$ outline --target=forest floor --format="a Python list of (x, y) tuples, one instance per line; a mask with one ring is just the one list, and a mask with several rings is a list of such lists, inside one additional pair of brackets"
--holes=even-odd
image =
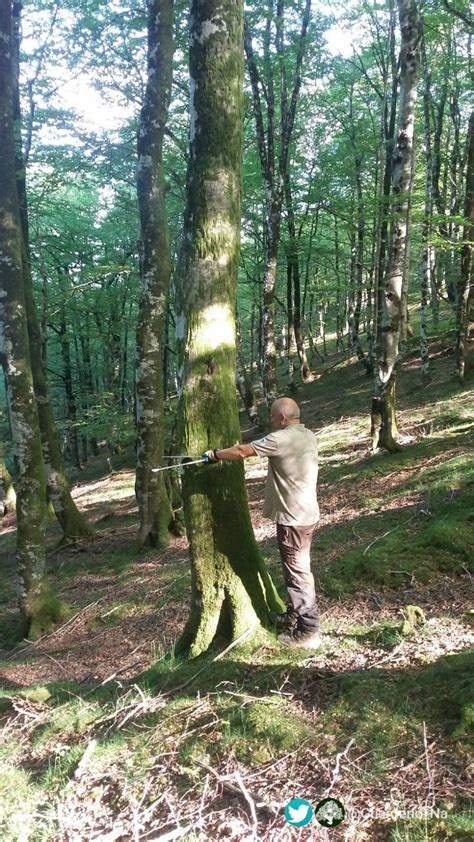
[[(323, 644), (318, 652), (290, 652), (272, 643), (255, 651), (237, 648), (216, 663), (217, 652), (192, 662), (174, 658), (172, 647), (187, 617), (190, 583), (186, 538), (173, 539), (167, 551), (131, 552), (137, 524), (133, 469), (126, 461), (112, 474), (82, 480), (74, 487), (74, 498), (96, 528), (92, 538), (58, 550), (56, 526), (50, 524), (48, 566), (52, 586), (69, 607), (69, 616), (54, 632), (33, 643), (17, 643), (14, 586), (14, 516), (3, 518), (0, 545), (2, 556), (0, 651), (0, 835), (2, 840), (227, 840), (391, 840), (472, 840), (474, 819), (470, 810), (474, 770), (468, 739), (474, 716), (472, 653), (474, 623), (472, 578), (474, 502), (474, 405), (472, 392), (455, 384), (452, 352), (443, 338), (431, 345), (431, 381), (421, 387), (416, 355), (408, 355), (399, 376), (398, 418), (403, 450), (400, 454), (371, 453), (368, 432), (371, 383), (358, 364), (332, 355), (318, 368), (319, 379), (297, 391), (305, 423), (319, 434), (321, 464), (319, 488), (321, 519), (313, 544), (313, 563), (322, 618)], [(282, 584), (273, 524), (261, 518), (266, 461), (253, 459), (245, 463), (250, 508), (257, 541), (279, 588)], [(291, 828), (282, 812), (290, 798), (305, 798), (314, 805), (330, 795), (344, 803), (345, 819), (331, 830), (313, 820), (307, 827)], [(407, 624), (410, 604), (422, 609), (424, 622)]]

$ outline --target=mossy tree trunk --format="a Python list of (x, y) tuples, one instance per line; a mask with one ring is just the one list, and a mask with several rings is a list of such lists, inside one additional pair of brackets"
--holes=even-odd
[[(184, 232), (177, 276), (181, 355), (181, 382), (180, 415), (184, 452), (195, 455), (211, 447), (223, 447), (240, 438), (235, 385), (236, 359), (235, 305), (240, 233), (240, 194), (242, 141), (243, 29), (243, 0), (192, 0), (190, 23), (191, 131)], [(267, 622), (269, 608), (281, 606), (257, 548), (250, 521), (242, 462), (231, 462), (187, 468), (183, 478), (183, 494), (192, 570), (192, 600), (190, 616), (177, 649), (194, 657), (208, 649), (218, 630), (233, 640), (249, 628), (258, 629)]]
[(372, 406), (372, 436), (374, 448), (380, 446), (393, 453), (401, 449), (396, 439), (395, 408), (395, 383), (401, 330), (403, 318), (403, 281), (408, 250), (409, 202), (412, 184), (414, 127), (415, 109), (419, 66), (420, 32), (417, 9), (414, 0), (398, 0), (401, 35), (400, 74), (400, 101), (398, 133), (394, 148), (392, 166), (392, 182), (393, 194), (391, 234), (387, 269), (384, 286), (383, 315)]
[(24, 292), (26, 308), (29, 345), (32, 350), (31, 357), (32, 375), (40, 426), (48, 496), (64, 534), (64, 539), (89, 535), (92, 531), (84, 517), (77, 508), (71, 496), (68, 482), (63, 467), (58, 435), (49, 400), (48, 389), (44, 366), (43, 339), (33, 294), (33, 286), (30, 263), (28, 213), (25, 165), (22, 146), (19, 79), (20, 27), (21, 3), (14, 3), (12, 8), (13, 14), (13, 96), (16, 179), (22, 234), (23, 253), (22, 258)]
[(47, 628), (58, 617), (59, 605), (51, 596), (45, 575), (45, 544), (46, 498), (45, 478), (37, 407), (34, 395), (26, 321), (26, 309), (23, 289), (22, 238), (16, 180), (13, 117), (13, 86), (12, 55), (14, 50), (12, 29), (11, 6), (10, 2), (0, 2), (0, 148), (2, 152), (0, 156), (0, 353), (6, 376), (11, 423), (18, 468), (17, 487), (17, 556), (19, 580), (19, 605), (24, 625), (24, 633), (34, 636)]
[(152, 469), (163, 464), (164, 438), (162, 353), (165, 320), (167, 316), (167, 299), (171, 275), (171, 265), (165, 199), (165, 180), (163, 168), (163, 142), (171, 96), (173, 49), (173, 0), (151, 0), (148, 4), (148, 78), (138, 134), (137, 190), (140, 216), (141, 257), (140, 263), (141, 285), (137, 336), (136, 402), (137, 444), (136, 490), (139, 508), (140, 524), (136, 545), (163, 546), (167, 545), (172, 516), (163, 473), (153, 473)]

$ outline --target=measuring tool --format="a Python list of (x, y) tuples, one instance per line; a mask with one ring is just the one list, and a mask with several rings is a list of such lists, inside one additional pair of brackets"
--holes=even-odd
[(182, 460), (179, 465), (172, 465), (156, 468), (150, 470), (155, 473), (170, 470), (177, 467), (183, 468), (190, 465), (201, 464), (208, 464), (212, 462), (207, 455), (202, 455), (199, 459), (191, 460), (187, 457), (181, 456), (177, 456), (163, 457), (166, 459)]

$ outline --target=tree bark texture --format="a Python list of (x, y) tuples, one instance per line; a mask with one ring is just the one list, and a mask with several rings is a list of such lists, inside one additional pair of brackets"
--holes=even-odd
[(380, 445), (393, 453), (401, 448), (396, 439), (395, 410), (394, 412), (396, 365), (398, 360), (400, 336), (403, 314), (402, 293), (408, 242), (408, 213), (410, 192), (412, 183), (414, 128), (415, 109), (419, 66), (420, 33), (417, 9), (414, 0), (398, 0), (401, 35), (400, 76), (400, 101), (398, 133), (394, 148), (392, 166), (392, 188), (393, 192), (391, 232), (387, 271), (385, 276), (383, 317), (375, 383), (375, 393), (372, 405), (372, 436), (374, 448)]
[(429, 375), (429, 348), (427, 336), (427, 310), (430, 291), (434, 285), (434, 251), (432, 243), (433, 192), (432, 179), (432, 134), (430, 109), (431, 103), (431, 73), (428, 65), (424, 40), (424, 30), (422, 29), (421, 55), (424, 79), (423, 102), (424, 130), (425, 156), (425, 198), (424, 217), (422, 227), (422, 271), (420, 297), (420, 343), (421, 377), (425, 381)]
[[(227, 446), (240, 438), (236, 392), (236, 340), (235, 307), (240, 238), (240, 185), (241, 177), (243, 64), (242, 60), (243, 0), (192, 0), (190, 23), (190, 87), (191, 109), (190, 149), (184, 229), (177, 276), (180, 353), (180, 418), (183, 452), (196, 455), (210, 448)], [(255, 542), (249, 515), (242, 462), (221, 463), (187, 468), (183, 478), (183, 497), (192, 568), (192, 599), (190, 616), (177, 649), (194, 657), (209, 648), (218, 630), (234, 640), (248, 628), (258, 629), (268, 621), (268, 609), (280, 604)]]
[(45, 630), (58, 615), (59, 604), (51, 596), (45, 574), (46, 488), (37, 408), (34, 393), (26, 321), (26, 313), (22, 274), (22, 237), (16, 180), (13, 116), (13, 88), (12, 55), (14, 50), (10, 2), (0, 2), (0, 148), (2, 152), (0, 156), (0, 356), (6, 375), (9, 410), (18, 469), (17, 484), (17, 557), (19, 580), (19, 605), (25, 633), (34, 636)]
[(171, 96), (173, 48), (173, 0), (150, 0), (148, 7), (148, 78), (138, 134), (138, 154), (137, 187), (140, 218), (141, 250), (141, 292), (137, 336), (136, 405), (137, 443), (136, 493), (139, 507), (140, 525), (136, 543), (138, 547), (146, 545), (163, 546), (167, 545), (172, 516), (163, 473), (153, 473), (152, 469), (163, 464), (164, 436), (162, 352), (165, 321), (167, 317), (167, 300), (171, 276), (171, 263), (165, 200), (165, 180), (163, 166), (163, 142)]
[(12, 3), (14, 45), (12, 69), (13, 73), (13, 102), (16, 181), (22, 233), (22, 249), (23, 284), (25, 300), (33, 382), (38, 412), (41, 434), (48, 496), (66, 539), (89, 535), (92, 531), (83, 515), (77, 508), (71, 496), (68, 482), (63, 467), (58, 434), (51, 407), (45, 371), (45, 347), (34, 298), (30, 260), (28, 210), (26, 183), (26, 172), (22, 146), (21, 127), (21, 113), (19, 81), (20, 26), (21, 2)]
[(350, 327), (349, 348), (355, 349), (358, 360), (363, 366), (367, 374), (372, 373), (361, 344), (360, 335), (360, 325), (364, 280), (364, 250), (365, 228), (365, 213), (362, 184), (362, 159), (357, 145), (353, 114), (353, 86), (351, 85), (350, 93), (349, 122), (349, 132), (351, 144), (353, 150), (357, 227), (356, 244), (353, 245), (353, 281), (355, 285), (352, 317)]

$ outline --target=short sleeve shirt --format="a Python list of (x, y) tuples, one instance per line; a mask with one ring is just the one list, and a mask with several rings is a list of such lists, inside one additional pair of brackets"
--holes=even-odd
[(316, 436), (302, 424), (294, 424), (284, 429), (275, 431), (261, 439), (250, 443), (257, 455), (268, 457), (269, 461), (263, 515), (283, 525), (310, 525), (319, 521), (319, 510), (316, 491), (318, 468), (318, 450)]

